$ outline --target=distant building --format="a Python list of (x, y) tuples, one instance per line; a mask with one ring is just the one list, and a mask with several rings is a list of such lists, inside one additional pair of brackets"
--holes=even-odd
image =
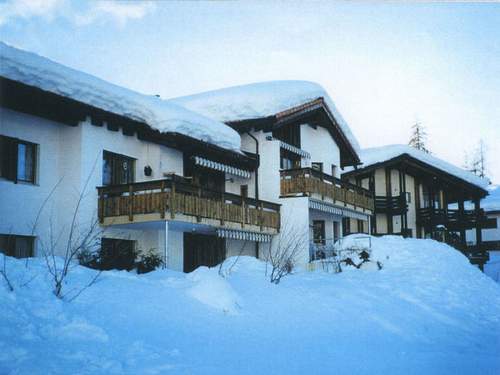
[[(375, 195), (375, 209), (370, 232), (375, 235), (394, 234), (417, 238), (431, 238), (446, 242), (465, 253), (472, 262), (481, 268), (488, 259), (488, 254), (484, 246), (482, 233), (490, 228), (496, 228), (497, 224), (486, 216), (481, 206), (481, 199), (488, 195), (487, 187), (490, 181), (478, 177), (429, 154), (405, 145), (391, 145), (363, 150), (360, 154), (363, 165), (343, 174), (343, 178), (369, 189)], [(465, 233), (475, 233), (478, 239), (477, 243), (469, 243)]]

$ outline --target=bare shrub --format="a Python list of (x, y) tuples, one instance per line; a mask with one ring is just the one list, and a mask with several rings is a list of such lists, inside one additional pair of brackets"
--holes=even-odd
[(284, 276), (291, 274), (296, 265), (298, 256), (302, 250), (306, 248), (307, 244), (306, 234), (299, 231), (285, 223), (279, 236), (272, 241), (266, 254), (266, 276), (267, 274), (267, 266), (270, 267), (269, 275), (271, 283), (278, 284)]
[[(72, 213), (71, 220), (66, 237), (64, 228), (54, 228), (53, 217), (49, 215), (49, 228), (48, 239), (40, 239), (40, 246), (48, 271), (51, 276), (53, 285), (53, 292), (57, 297), (62, 299), (68, 296), (71, 292), (75, 292), (72, 298), (67, 298), (71, 301), (81, 294), (81, 292), (95, 283), (100, 274), (100, 272), (95, 275), (86, 286), (77, 291), (72, 290), (67, 293), (63, 293), (63, 287), (72, 268), (79, 254), (93, 252), (100, 244), (100, 239), (103, 232), (99, 226), (98, 218), (94, 218), (87, 227), (82, 226), (79, 222), (80, 209), (97, 162), (87, 178), (84, 186), (79, 195)], [(43, 202), (39, 210), (31, 232), (35, 234), (35, 229), (47, 203), (62, 181), (62, 178), (54, 187), (47, 198)]]
[(2, 265), (0, 270), (0, 274), (4, 280), (6, 284), (7, 289), (11, 292), (15, 291), (14, 290), (14, 288), (9, 278), (7, 273), (6, 262), (6, 258), (5, 254), (2, 253)]

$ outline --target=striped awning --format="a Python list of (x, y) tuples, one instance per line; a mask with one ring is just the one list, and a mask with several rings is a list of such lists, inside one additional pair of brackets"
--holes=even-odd
[(296, 154), (300, 156), (301, 158), (310, 159), (311, 157), (310, 153), (299, 148), (282, 141), (280, 141), (280, 147), (288, 151)]
[(273, 236), (269, 234), (246, 231), (227, 229), (217, 229), (217, 236), (222, 238), (251, 241), (258, 242), (270, 242)]
[(251, 176), (250, 171), (245, 170), (234, 167), (221, 163), (197, 156), (194, 156), (194, 161), (196, 165), (203, 167), (212, 169), (226, 173), (236, 176), (244, 178), (250, 178)]
[(328, 203), (312, 199), (309, 199), (309, 208), (320, 211), (325, 212), (336, 215), (357, 219), (364, 220), (368, 220), (370, 215), (364, 213), (358, 212), (354, 210), (342, 207), (339, 207), (335, 205)]

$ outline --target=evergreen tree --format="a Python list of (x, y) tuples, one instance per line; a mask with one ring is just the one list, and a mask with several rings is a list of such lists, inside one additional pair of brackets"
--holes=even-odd
[(423, 151), (427, 153), (431, 152), (427, 149), (425, 144), (427, 140), (427, 132), (426, 132), (424, 127), (417, 121), (412, 127), (412, 135), (409, 142), (409, 145), (419, 150)]

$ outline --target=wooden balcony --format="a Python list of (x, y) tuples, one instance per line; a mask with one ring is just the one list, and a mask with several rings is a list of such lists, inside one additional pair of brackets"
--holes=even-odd
[(394, 215), (398, 215), (403, 214), (408, 211), (408, 207), (405, 195), (401, 194), (402, 195), (389, 197), (385, 196), (375, 196), (375, 213), (386, 213)]
[(192, 184), (189, 180), (180, 176), (172, 175), (165, 179), (112, 186), (98, 187), (98, 211), (101, 224), (106, 225), (163, 220), (172, 220), (193, 222), (229, 228), (245, 228), (251, 230), (258, 230), (270, 233), (278, 233), (280, 226), (280, 205), (273, 203), (224, 192), (218, 192), (207, 190)]
[(349, 205), (356, 209), (368, 210), (373, 211), (374, 207), (374, 201), (372, 193), (368, 190), (313, 169), (311, 168), (302, 168), (298, 169), (281, 170), (281, 196), (295, 196), (299, 194), (304, 194), (310, 196), (316, 195), (323, 200), (328, 199), (332, 201), (336, 204)]
[(478, 216), (474, 210), (464, 210), (462, 215), (458, 209), (443, 209), (431, 208), (422, 208), (417, 211), (417, 223), (425, 227), (435, 227), (439, 225), (443, 225), (449, 230), (471, 229), (476, 227), (478, 224), (482, 227), (486, 227), (487, 219), (482, 209), (479, 212)]

